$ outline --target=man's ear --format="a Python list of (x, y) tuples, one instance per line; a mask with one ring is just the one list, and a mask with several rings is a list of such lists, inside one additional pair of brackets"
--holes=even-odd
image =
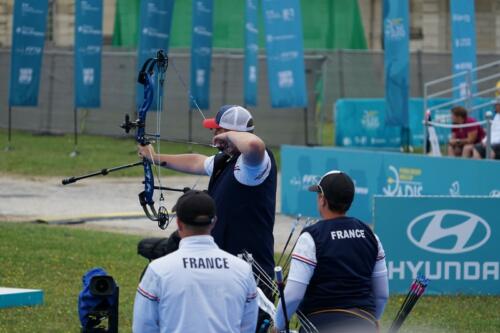
[(327, 207), (328, 209), (328, 202), (325, 197), (324, 195), (320, 195), (320, 201), (321, 207), (326, 209)]
[(178, 218), (176, 220), (177, 227), (180, 232), (183, 232), (184, 230), (184, 225), (180, 222)]

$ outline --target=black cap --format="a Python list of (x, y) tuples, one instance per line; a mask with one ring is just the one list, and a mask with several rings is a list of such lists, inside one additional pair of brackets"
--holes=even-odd
[(328, 201), (330, 208), (343, 212), (347, 211), (350, 207), (354, 198), (355, 188), (353, 181), (347, 174), (337, 170), (333, 170), (324, 174), (321, 178), (318, 184), (309, 187), (309, 191), (320, 193), (322, 193)]
[(195, 226), (203, 226), (211, 224), (215, 221), (215, 202), (205, 191), (189, 190), (180, 197), (173, 209), (177, 214), (177, 216), (183, 223)]

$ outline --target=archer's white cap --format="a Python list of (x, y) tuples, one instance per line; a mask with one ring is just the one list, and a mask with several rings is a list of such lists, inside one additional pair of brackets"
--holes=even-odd
[(223, 105), (219, 110), (215, 118), (206, 119), (202, 122), (204, 127), (213, 129), (218, 128), (222, 128), (235, 131), (244, 132), (252, 131), (254, 129), (253, 120), (252, 116), (248, 110), (240, 106), (236, 105)]

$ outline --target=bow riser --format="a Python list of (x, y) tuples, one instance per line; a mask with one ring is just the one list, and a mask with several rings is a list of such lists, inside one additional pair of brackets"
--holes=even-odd
[[(138, 82), (144, 85), (143, 102), (138, 109), (138, 117), (136, 121), (132, 123), (126, 121), (122, 127), (127, 131), (131, 128), (136, 128), (136, 142), (143, 146), (150, 144), (146, 138), (146, 133), (145, 131), (147, 114), (154, 100), (155, 80), (155, 69), (158, 79), (160, 92), (159, 100), (161, 101), (163, 87), (164, 77), (168, 64), (168, 59), (161, 50), (157, 53), (157, 57), (153, 59), (149, 59), (145, 62), (139, 75)], [(150, 220), (157, 221), (160, 228), (165, 229), (169, 220), (169, 216), (165, 207), (160, 206), (157, 211), (154, 206), (153, 198), (155, 185), (151, 162), (148, 158), (143, 158), (144, 182), (144, 191), (139, 194), (139, 201), (146, 215)], [(161, 193), (159, 201), (163, 201), (163, 196)], [(161, 112), (161, 106), (157, 112)]]

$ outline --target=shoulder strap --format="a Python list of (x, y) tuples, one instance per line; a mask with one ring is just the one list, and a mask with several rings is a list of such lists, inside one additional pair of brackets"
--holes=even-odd
[(227, 165), (235, 158), (237, 158), (237, 155), (236, 157), (232, 157), (229, 155), (222, 152), (219, 152), (214, 158), (214, 163), (212, 175), (209, 182), (208, 186), (208, 190), (210, 191), (217, 178), (218, 178)]

